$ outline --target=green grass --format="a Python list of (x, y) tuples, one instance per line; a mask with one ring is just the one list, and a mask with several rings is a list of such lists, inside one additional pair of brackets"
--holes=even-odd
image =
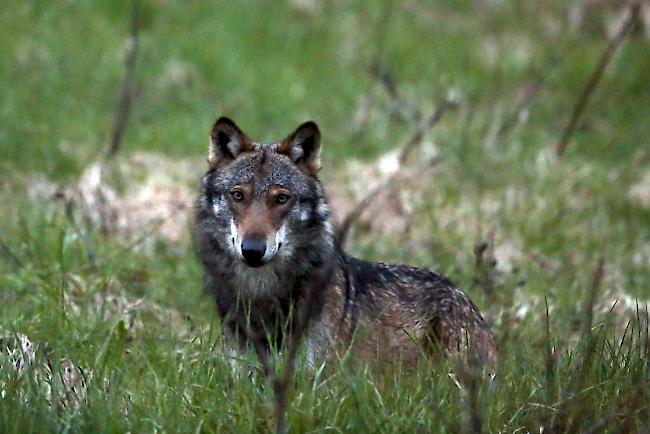
[[(288, 413), (290, 432), (472, 432), (478, 419), (486, 432), (581, 432), (600, 426), (607, 432), (645, 432), (650, 428), (647, 301), (650, 296), (650, 208), (629, 192), (650, 168), (650, 69), (649, 42), (639, 32), (626, 41), (605, 74), (562, 161), (547, 152), (558, 139), (577, 98), (607, 41), (595, 30), (568, 31), (566, 2), (451, 2), (321, 2), (313, 11), (297, 2), (245, 2), (144, 2), (140, 52), (135, 73), (137, 94), (118, 163), (143, 150), (197, 165), (185, 186), (193, 190), (202, 171), (209, 125), (219, 115), (231, 115), (251, 136), (265, 141), (280, 138), (309, 117), (320, 124), (324, 138), (324, 181), (332, 196), (358, 181), (346, 166), (354, 158), (368, 164), (382, 153), (400, 147), (411, 135), (415, 124), (396, 115), (392, 100), (368, 72), (384, 37), (380, 66), (396, 80), (400, 94), (427, 116), (450, 90), (459, 95), (460, 109), (449, 112), (425, 139), (438, 149), (442, 161), (431, 176), (405, 186), (414, 198), (409, 203), (410, 231), (357, 229), (348, 243), (350, 251), (369, 259), (408, 262), (444, 271), (473, 297), (493, 324), (500, 347), (500, 367), (494, 381), (477, 385), (473, 374), (442, 365), (413, 372), (369, 370), (363, 363), (333, 363), (320, 370), (298, 369)], [(212, 302), (201, 290), (201, 270), (192, 251), (189, 231), (175, 244), (151, 234), (138, 244), (105, 233), (67, 215), (63, 204), (36, 191), (39, 179), (70, 185), (106, 148), (123, 68), (130, 9), (122, 2), (71, 2), (23, 1), (0, 9), (0, 242), (0, 330), (25, 335), (42, 348), (27, 374), (17, 375), (6, 356), (0, 357), (0, 432), (267, 432), (273, 428), (272, 394), (260, 374), (248, 378), (243, 369), (233, 372), (220, 344), (219, 325)], [(87, 373), (87, 395), (78, 409), (60, 405), (60, 386), (54, 381), (51, 397), (45, 393), (42, 364), (49, 359), (56, 374), (63, 356)], [(521, 88), (543, 77), (542, 87), (519, 122), (502, 137), (492, 133), (513, 114)], [(498, 269), (477, 269), (472, 250), (493, 231)], [(591, 328), (585, 325), (598, 258), (605, 258), (604, 278), (599, 283)], [(477, 275), (487, 275), (494, 287), (490, 293), (473, 283)], [(115, 182), (122, 193), (139, 180), (126, 175)], [(372, 100), (365, 123), (358, 122), (366, 100)]]

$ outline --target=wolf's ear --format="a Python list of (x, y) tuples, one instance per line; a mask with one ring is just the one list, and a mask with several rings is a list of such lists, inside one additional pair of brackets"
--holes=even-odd
[(253, 151), (253, 146), (251, 140), (246, 136), (232, 120), (226, 117), (221, 117), (215, 121), (211, 131), (210, 138), (208, 162), (211, 168), (215, 168), (227, 162), (234, 160), (240, 153), (244, 152)]
[(320, 168), (320, 132), (316, 122), (309, 121), (302, 124), (284, 140), (277, 146), (277, 152), (288, 156), (301, 170), (310, 175), (316, 175)]

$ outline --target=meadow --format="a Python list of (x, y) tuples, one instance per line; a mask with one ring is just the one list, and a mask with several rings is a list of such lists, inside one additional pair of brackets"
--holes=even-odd
[(0, 5), (0, 378), (0, 432), (266, 432), (274, 430), (273, 396), (261, 373), (234, 369), (221, 345), (220, 326), (212, 301), (202, 290), (201, 271), (190, 240), (192, 201), (206, 164), (208, 129), (217, 116), (228, 115), (257, 140), (277, 140), (308, 118), (317, 121), (323, 134), (323, 182), (340, 219), (371, 194), (374, 200), (353, 223), (345, 245), (349, 252), (367, 259), (409, 263), (445, 273), (475, 301), (493, 327), (500, 354), (499, 370), (489, 382), (473, 371), (441, 363), (413, 371), (371, 369), (348, 358), (311, 370), (299, 363), (287, 410), (288, 432), (466, 432), (543, 433), (649, 432), (650, 340), (647, 303), (650, 296), (650, 28), (640, 18), (608, 64), (562, 156), (554, 148), (623, 11), (615, 2), (426, 1), (422, 0), (353, 2), (303, 0), (222, 2), (146, 0), (141, 4), (130, 116), (119, 151), (106, 157), (129, 49), (131, 2), (28, 0)]

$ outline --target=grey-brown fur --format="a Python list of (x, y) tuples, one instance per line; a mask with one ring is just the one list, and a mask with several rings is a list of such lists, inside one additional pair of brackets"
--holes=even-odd
[[(348, 256), (335, 243), (326, 198), (317, 174), (319, 168), (320, 134), (314, 122), (304, 124), (282, 142), (263, 144), (253, 142), (229, 119), (221, 118), (213, 126), (210, 145), (209, 170), (203, 178), (196, 206), (195, 243), (204, 268), (206, 289), (213, 295), (226, 332), (227, 341), (240, 348), (253, 343), (258, 347), (281, 346), (286, 333), (302, 333), (312, 363), (336, 353), (341, 354), (349, 349), (367, 360), (414, 366), (424, 359), (423, 354), (466, 354), (469, 347), (473, 348), (483, 363), (493, 365), (496, 359), (495, 346), (489, 327), (472, 302), (447, 279), (431, 271), (407, 266), (368, 262)], [(305, 312), (306, 323), (296, 326), (294, 312)], [(270, 195), (274, 188), (289, 198)], [(244, 248), (251, 245), (260, 251)]]

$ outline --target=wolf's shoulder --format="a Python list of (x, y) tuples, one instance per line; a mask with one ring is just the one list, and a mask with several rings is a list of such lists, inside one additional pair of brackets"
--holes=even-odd
[(346, 255), (345, 259), (346, 267), (351, 275), (361, 282), (378, 282), (410, 284), (425, 284), (433, 286), (446, 287), (455, 287), (454, 283), (447, 277), (426, 267), (417, 267), (406, 264), (379, 262), (369, 261)]

